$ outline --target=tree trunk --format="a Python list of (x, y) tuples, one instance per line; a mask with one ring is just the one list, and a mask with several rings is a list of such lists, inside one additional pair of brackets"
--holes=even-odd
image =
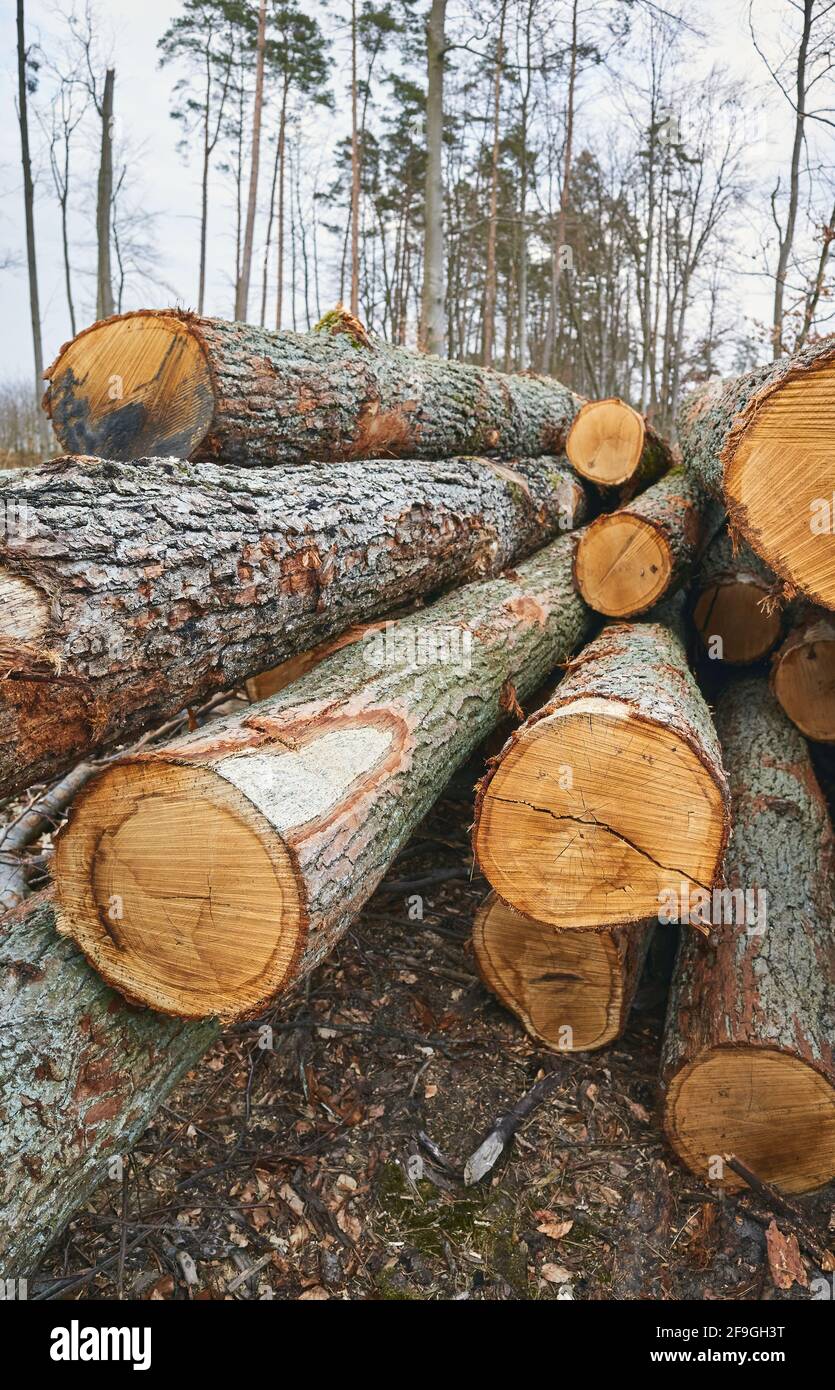
[[(805, 135), (806, 105), (806, 64), (813, 22), (814, 0), (802, 0), (803, 23), (797, 53), (795, 76), (795, 97), (792, 103), (795, 117), (793, 141), (789, 173), (789, 199), (785, 231), (780, 232), (778, 259), (775, 276), (772, 341), (774, 360), (778, 360), (784, 351), (783, 334), (785, 309), (784, 304), (787, 274), (793, 246), (800, 195), (800, 167)], [(772, 208), (776, 222), (776, 209), (772, 198)], [(784, 91), (783, 84), (779, 81), (780, 89)]]
[(572, 31), (566, 105), (566, 123), (563, 176), (556, 230), (556, 245), (552, 237), (548, 315), (542, 355), (542, 370), (547, 373), (550, 369), (555, 347), (560, 283), (563, 268), (562, 259), (562, 250), (566, 243), (570, 180), (572, 168), (574, 122), (574, 107), (576, 86), (578, 47), (578, 0), (572, 0)]
[[(154, 456), (217, 459), (227, 465), (267, 465), (379, 457), (445, 458), (455, 454), (496, 453), (506, 457), (559, 453), (580, 400), (556, 381), (533, 377), (504, 377), (475, 366), (442, 360), (372, 341), (358, 322), (339, 309), (326, 316), (311, 334), (276, 333), (256, 327), (178, 312), (140, 311), (91, 326), (65, 347), (49, 371), (45, 407), (65, 451), (123, 460)], [(109, 392), (115, 374), (121, 384), (115, 400)]]
[(476, 803), (473, 839), (477, 862), (495, 890), (513, 908), (553, 927), (590, 931), (642, 921), (657, 914), (661, 894), (680, 883), (710, 887), (717, 881), (729, 829), (727, 792), (716, 735), (706, 705), (691, 674), (680, 638), (658, 621), (608, 626), (571, 665), (553, 698), (514, 732), (480, 784)]
[(585, 402), (575, 418), (566, 441), (566, 451), (572, 464), (583, 477), (596, 484), (609, 496), (615, 495), (624, 502), (660, 478), (675, 463), (675, 453), (671, 447), (638, 412), (618, 398)]
[(748, 677), (729, 686), (718, 701), (717, 724), (732, 790), (734, 830), (725, 865), (728, 890), (709, 905), (710, 939), (685, 929), (673, 980), (662, 1054), (665, 1128), (674, 1150), (697, 1175), (732, 1191), (743, 1184), (723, 1163), (723, 1156), (732, 1153), (761, 1179), (791, 1192), (809, 1191), (835, 1176), (835, 937), (832, 901), (833, 841), (825, 803), (816, 782), (803, 739), (781, 712), (763, 677)]
[(784, 712), (806, 737), (820, 742), (835, 743), (835, 622), (830, 612), (805, 605), (797, 616), (785, 641), (773, 658), (771, 681), (772, 689)]
[(489, 210), (487, 232), (484, 311), (482, 341), (482, 362), (485, 367), (492, 367), (495, 345), (495, 328), (497, 297), (497, 234), (498, 212), (498, 185), (500, 138), (501, 86), (504, 57), (504, 32), (507, 9), (507, 0), (501, 0), (498, 42), (494, 72), (493, 111), (493, 126)]
[(72, 943), (57, 935), (51, 896), (44, 893), (0, 920), (0, 1137), (0, 1256), (5, 1277), (29, 1276), (76, 1209), (103, 1180), (119, 1181), (118, 1164), (141, 1134), (165, 1096), (219, 1035), (212, 1022), (189, 1023), (130, 1008), (92, 971)]
[(26, 511), (29, 535), (21, 546), (0, 546), (0, 796), (57, 775), (93, 749), (132, 739), (147, 727), (363, 620), (451, 585), (498, 572), (585, 518), (585, 495), (568, 466), (555, 459), (523, 461), (514, 469), (469, 457), (437, 463), (383, 461), (373, 470), (360, 460), (322, 472), (316, 467), (227, 474), (220, 468), (150, 460), (139, 466), (69, 458), (29, 472), (12, 472), (0, 484), (0, 503)]
[(25, 38), (23, 0), (17, 0), (18, 113), (21, 141), (21, 159), (23, 179), (26, 240), (31, 324), (35, 372), (35, 399), (39, 399), (44, 375), (34, 221), (34, 197), (29, 140), (26, 60), (27, 52)]
[(101, 122), (101, 142), (97, 194), (97, 294), (96, 319), (100, 320), (113, 315), (115, 306), (112, 285), (111, 258), (111, 224), (113, 193), (113, 133), (115, 70), (109, 67), (106, 71), (100, 114)]
[(575, 556), (575, 580), (585, 601), (597, 611), (610, 617), (629, 618), (646, 612), (661, 599), (676, 592), (687, 579), (701, 539), (703, 496), (697, 485), (679, 468), (667, 475), (633, 501), (614, 512), (601, 515), (580, 535)]
[(426, 109), (426, 158), (424, 266), (422, 297), (422, 322), (421, 345), (426, 352), (439, 355), (443, 352), (445, 339), (445, 299), (444, 194), (442, 169), (446, 0), (432, 0), (427, 29), (427, 65), (428, 79)]
[(262, 118), (266, 36), (266, 0), (260, 0), (259, 16), (256, 45), (256, 72), (254, 97), (250, 175), (240, 272), (236, 288), (235, 307), (235, 320), (245, 321), (247, 317), (257, 202), (260, 156), (260, 145)]
[(729, 533), (723, 510), (716, 504), (707, 513), (704, 526), (705, 536), (711, 536), (700, 558), (692, 590), (694, 623), (709, 657), (733, 665), (746, 665), (763, 659), (779, 639), (783, 621), (779, 582), (747, 544)]
[(832, 403), (835, 386), (835, 335), (805, 348), (802, 352), (728, 382), (714, 381), (684, 400), (678, 416), (677, 429), (685, 464), (709, 492), (725, 503), (731, 523), (775, 574), (785, 581), (789, 597), (798, 591), (826, 607), (835, 608), (835, 453), (831, 441), (835, 420)]
[(216, 721), (211, 729), (115, 764), (83, 792), (56, 849), (55, 869), (66, 927), (101, 973), (129, 996), (185, 1016), (253, 1014), (323, 959), (377, 886), (394, 857), (455, 772), (516, 701), (530, 694), (587, 633), (591, 617), (571, 585), (571, 540), (564, 536), (503, 577), (467, 586), (361, 642), (346, 645), (284, 691), (237, 717)]
[(568, 931), (555, 932), (552, 926), (522, 916), (492, 892), (477, 913), (473, 931), (474, 957), (483, 982), (521, 1022), (531, 1037), (551, 1050), (575, 1052), (601, 1048), (623, 1034), (655, 924), (640, 924), (593, 933)]
[(350, 310), (355, 319), (359, 313), (359, 225), (361, 180), (358, 108), (357, 16), (356, 0), (352, 0), (351, 9), (351, 192), (350, 215), (351, 239), (351, 279)]

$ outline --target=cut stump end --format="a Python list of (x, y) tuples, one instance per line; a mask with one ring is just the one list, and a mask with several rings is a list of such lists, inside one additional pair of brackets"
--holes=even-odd
[(608, 933), (556, 931), (550, 926), (525, 917), (491, 893), (477, 913), (473, 931), (474, 955), (484, 983), (520, 1020), (530, 1036), (550, 1049), (571, 1052), (602, 1048), (619, 1034), (623, 1002), (623, 977), (615, 944)]
[(605, 400), (587, 402), (576, 415), (566, 440), (566, 454), (571, 464), (581, 476), (604, 487), (617, 487), (630, 481), (638, 468), (643, 453), (646, 436), (646, 427), (642, 416), (624, 401), (614, 398)]
[(527, 727), (505, 754), (485, 788), (478, 807), (474, 839), (476, 857), (490, 883), (507, 903), (527, 916), (559, 928), (590, 931), (656, 918), (663, 894), (715, 884), (725, 841), (726, 810), (723, 788), (686, 738), (670, 726), (640, 717), (627, 702), (599, 697), (573, 699)]
[(598, 612), (614, 618), (626, 617), (645, 612), (665, 593), (670, 581), (673, 564), (670, 546), (662, 531), (643, 518), (624, 512), (616, 512), (597, 518), (580, 536), (575, 561), (575, 574), (579, 590), (587, 603)]
[(791, 1194), (815, 1190), (835, 1176), (835, 1091), (829, 1081), (807, 1062), (772, 1048), (716, 1047), (704, 1053), (672, 1079), (665, 1106), (665, 1126), (669, 1140), (682, 1161), (704, 1181), (721, 1177), (722, 1186), (730, 1191), (745, 1187), (744, 1182), (720, 1161), (725, 1153), (734, 1153), (761, 1179)]
[(49, 385), (44, 402), (60, 444), (68, 453), (91, 455), (123, 462), (152, 456), (190, 458), (210, 430), (215, 407), (215, 395), (207, 359), (202, 343), (186, 317), (147, 311), (109, 318), (93, 325), (67, 344), (48, 372)]
[(303, 911), (291, 857), (278, 835), (252, 804), (224, 779), (206, 768), (154, 761), (120, 763), (88, 786), (57, 843), (55, 869), (64, 927), (103, 977), (128, 997), (163, 1012), (186, 1017), (241, 1017), (256, 1011), (289, 981), (301, 946)]

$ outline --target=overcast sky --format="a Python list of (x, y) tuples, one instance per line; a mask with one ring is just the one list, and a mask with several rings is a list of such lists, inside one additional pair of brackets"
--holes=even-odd
[[(132, 144), (143, 151), (136, 177), (149, 209), (158, 215), (154, 233), (160, 254), (160, 276), (170, 288), (147, 286), (131, 303), (195, 305), (197, 276), (198, 161), (185, 163), (177, 148), (178, 129), (168, 114), (174, 73), (158, 67), (157, 41), (178, 9), (177, 0), (110, 0), (99, 8), (107, 17), (116, 69), (117, 132), (129, 130)], [(14, 257), (12, 268), (0, 272), (1, 331), (0, 336), (0, 380), (28, 375), (32, 362), (18, 128), (15, 110), (17, 84), (14, 4), (5, 0), (0, 21), (0, 51), (4, 56), (2, 103), (5, 118), (0, 124), (0, 259)], [(60, 256), (58, 208), (51, 194), (49, 170), (42, 156), (35, 165), (38, 190), (36, 225), (45, 361), (49, 363), (69, 333)], [(763, 70), (755, 58), (748, 33), (746, 0), (698, 0), (688, 13), (709, 38), (703, 62), (727, 64), (735, 75), (763, 82)], [(768, 97), (767, 120), (753, 116), (749, 145), (750, 166), (769, 188), (775, 168), (787, 160), (791, 114), (785, 102)], [(229, 315), (233, 298), (227, 270), (233, 257), (231, 209), (218, 204), (212, 210), (207, 311)], [(87, 239), (77, 284), (79, 324), (89, 322), (94, 315), (94, 287), (90, 273), (94, 218), (94, 188), (87, 204), (76, 212), (73, 227), (79, 246)], [(741, 298), (745, 315), (762, 318), (768, 315), (768, 283), (752, 274), (759, 266), (757, 241), (752, 232), (740, 236)], [(62, 32), (51, 0), (27, 0), (27, 40), (49, 46), (50, 35)], [(314, 116), (317, 145), (326, 152), (343, 132), (343, 117)], [(759, 23), (766, 38), (775, 35), (779, 12), (786, 9), (787, 0), (756, 0)], [(334, 87), (344, 90), (344, 44), (334, 51)], [(605, 114), (605, 103), (589, 102), (587, 94), (582, 113), (586, 131), (595, 111)], [(33, 129), (33, 145), (42, 145), (37, 128)]]

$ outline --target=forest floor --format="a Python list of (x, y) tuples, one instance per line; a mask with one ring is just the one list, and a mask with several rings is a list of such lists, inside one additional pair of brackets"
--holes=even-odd
[[(30, 1296), (76, 1298), (233, 1299), (809, 1299), (810, 1287), (778, 1288), (771, 1273), (765, 1233), (772, 1216), (784, 1236), (793, 1224), (758, 1198), (724, 1196), (683, 1170), (664, 1142), (659, 1125), (657, 1076), (664, 989), (674, 944), (670, 929), (654, 952), (623, 1040), (597, 1053), (556, 1055), (540, 1050), (476, 979), (469, 941), (472, 919), (487, 887), (472, 874), (469, 841), (473, 779), (467, 770), (419, 830), (335, 953), (274, 1016), (271, 1037), (259, 1022), (232, 1028), (180, 1084), (137, 1146), (121, 1181), (106, 1183), (83, 1208), (30, 1283)], [(465, 1187), (462, 1166), (496, 1121), (545, 1073), (557, 1069), (554, 1087), (480, 1185)], [(825, 1246), (835, 1242), (835, 1184), (797, 1203)], [(415, 918), (415, 894), (423, 900), (423, 919)], [(821, 1273), (806, 1259), (809, 1281)]]

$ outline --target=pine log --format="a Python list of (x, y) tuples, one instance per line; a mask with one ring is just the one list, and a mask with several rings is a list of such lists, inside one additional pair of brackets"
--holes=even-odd
[(216, 467), (161, 459), (132, 464), (68, 458), (0, 480), (0, 502), (26, 515), (25, 535), (0, 541), (0, 653), (0, 796), (57, 776), (94, 750), (133, 740), (142, 730), (363, 620), (458, 582), (497, 572), (583, 519), (586, 505), (583, 487), (564, 460), (545, 458), (505, 466), (470, 458), (441, 462), (383, 461), (371, 471), (363, 460), (334, 466), (324, 474), (316, 467), (228, 472)]
[(732, 1152), (759, 1178), (789, 1192), (809, 1191), (835, 1176), (835, 922), (832, 903), (835, 848), (824, 799), (815, 780), (804, 741), (779, 708), (764, 677), (746, 677), (734, 683), (721, 695), (715, 715), (732, 792), (734, 828), (725, 864), (728, 893), (716, 895), (709, 906), (710, 938), (684, 930), (672, 986), (662, 1056), (666, 1132), (680, 1159), (704, 1180), (713, 1178), (729, 1189), (738, 1189), (742, 1180), (721, 1161)]
[(643, 614), (667, 595), (675, 593), (688, 577), (701, 537), (702, 494), (699, 487), (679, 468), (615, 511), (598, 516), (579, 537), (575, 558), (575, 580), (585, 601), (595, 610), (609, 617), (627, 618)]
[(810, 739), (827, 743), (835, 743), (835, 621), (828, 611), (806, 605), (795, 617), (795, 621), (783, 644), (773, 657), (771, 681), (773, 691), (784, 711), (796, 726)]
[(189, 1023), (130, 1007), (93, 972), (73, 944), (57, 934), (51, 896), (42, 893), (0, 920), (0, 1266), (6, 1277), (29, 1276), (70, 1217), (99, 1183), (114, 1175), (113, 1161), (125, 1156), (146, 1127), (164, 1097), (218, 1036), (212, 1022)]
[(684, 400), (676, 422), (684, 462), (704, 487), (725, 504), (734, 529), (742, 534), (769, 568), (787, 584), (790, 598), (797, 590), (825, 607), (835, 606), (835, 334), (807, 347), (794, 356), (766, 365), (728, 382), (714, 380)]
[(699, 560), (692, 590), (694, 624), (709, 656), (731, 665), (747, 665), (763, 659), (779, 639), (783, 624), (783, 607), (779, 593), (780, 583), (745, 541), (730, 533), (721, 510), (717, 525), (713, 525), (714, 510), (711, 520), (705, 522), (705, 533), (713, 535)]
[(182, 1016), (234, 1018), (254, 1013), (325, 957), (384, 875), (390, 862), (454, 773), (519, 696), (525, 698), (587, 635), (592, 617), (571, 584), (571, 539), (564, 536), (504, 577), (470, 585), (333, 653), (291, 686), (243, 714), (218, 720), (208, 729), (116, 763), (83, 791), (56, 846), (55, 871), (64, 925), (104, 977), (130, 997)]
[(623, 1034), (651, 938), (652, 926), (645, 924), (593, 933), (568, 931), (556, 932), (552, 927), (517, 913), (492, 892), (478, 910), (473, 929), (473, 954), (483, 982), (520, 1021), (533, 1039), (554, 1051), (589, 1051), (605, 1046)]
[(407, 457), (433, 459), (462, 454), (495, 453), (502, 456), (531, 456), (560, 452), (581, 399), (553, 379), (506, 374), (385, 345), (369, 336), (359, 322), (339, 307), (309, 333), (278, 332), (174, 310), (143, 310), (96, 322), (63, 347), (46, 374), (50, 384), (43, 401), (63, 450), (125, 461), (167, 455), (239, 466), (336, 462), (352, 459)]
[(580, 475), (599, 486), (605, 494), (617, 493), (621, 500), (625, 501), (660, 478), (675, 462), (674, 451), (641, 414), (618, 397), (586, 402), (579, 410), (570, 428), (565, 447), (569, 460)]
[(658, 621), (608, 626), (575, 660), (551, 699), (514, 732), (482, 780), (477, 797), (473, 838), (476, 860), (493, 888), (513, 908), (557, 928), (593, 931), (642, 921), (657, 915), (661, 895), (682, 881), (709, 888), (717, 881), (729, 829), (728, 796), (717, 739), (707, 707), (691, 674), (679, 636)]

